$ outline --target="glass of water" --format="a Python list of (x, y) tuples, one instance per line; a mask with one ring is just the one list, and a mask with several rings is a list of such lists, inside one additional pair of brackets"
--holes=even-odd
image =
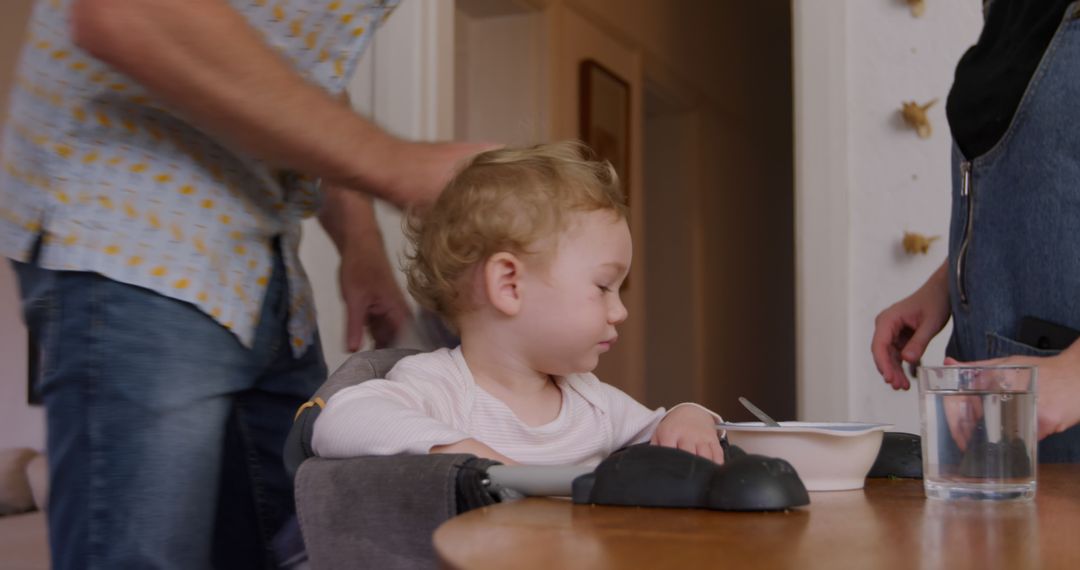
[(1033, 498), (1036, 490), (1037, 453), (1036, 368), (1032, 366), (922, 366), (918, 372), (925, 495), (932, 499), (1011, 500)]

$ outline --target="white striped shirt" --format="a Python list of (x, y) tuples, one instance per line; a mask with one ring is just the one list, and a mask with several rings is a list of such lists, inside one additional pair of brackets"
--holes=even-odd
[(452, 444), (471, 437), (519, 463), (545, 465), (594, 465), (614, 451), (626, 445), (647, 441), (666, 414), (664, 408), (650, 410), (620, 390), (602, 382), (590, 373), (555, 378), (562, 395), (562, 405), (557, 418), (541, 426), (527, 426), (504, 402), (477, 386), (459, 347), (412, 356), (401, 360), (383, 379), (373, 380), (343, 389), (330, 398), (314, 426), (313, 448), (320, 457), (337, 458), (370, 455), (427, 454), (432, 446)]

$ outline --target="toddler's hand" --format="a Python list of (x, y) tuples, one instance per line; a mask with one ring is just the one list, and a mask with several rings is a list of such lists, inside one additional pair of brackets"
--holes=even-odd
[(715, 423), (714, 416), (695, 406), (682, 406), (669, 413), (659, 424), (650, 442), (651, 444), (677, 448), (709, 459), (721, 464), (725, 461)]

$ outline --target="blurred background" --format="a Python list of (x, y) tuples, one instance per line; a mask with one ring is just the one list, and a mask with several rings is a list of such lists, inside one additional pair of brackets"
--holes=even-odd
[[(585, 138), (612, 159), (627, 180), (636, 257), (624, 298), (630, 312), (615, 350), (605, 356), (597, 375), (654, 407), (694, 399), (735, 420), (751, 419), (735, 399), (744, 395), (778, 419), (889, 421), (910, 432), (918, 429), (914, 393), (894, 393), (883, 385), (868, 355), (874, 315), (916, 288), (945, 256), (944, 239), (934, 243), (926, 255), (905, 255), (900, 245), (904, 231), (947, 235), (949, 134), (943, 106), (957, 58), (976, 39), (981, 23), (978, 2), (935, 2), (917, 19), (902, 0), (404, 0), (367, 52), (348, 91), (356, 108), (395, 134), (427, 140), (458, 138), (525, 144), (562, 138)], [(43, 410), (27, 403), (27, 349), (11, 270), (3, 267), (0, 278), (0, 447), (44, 448)], [(337, 253), (315, 222), (307, 223), (302, 253), (317, 293), (321, 332), (331, 370), (344, 360), (344, 321), (336, 286)], [(0, 5), (0, 105), (4, 105), (31, 0), (1, 0)], [(922, 140), (898, 118), (902, 101), (941, 101), (929, 110), (934, 135)], [(393, 260), (401, 257), (400, 216), (382, 205), (378, 216)], [(926, 361), (941, 359), (943, 338), (934, 342)], [(421, 343), (419, 328), (402, 339), (403, 344)]]

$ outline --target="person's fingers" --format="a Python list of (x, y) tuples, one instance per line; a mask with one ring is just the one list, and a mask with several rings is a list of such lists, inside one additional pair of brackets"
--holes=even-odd
[(899, 334), (900, 321), (884, 313), (875, 320), (875, 328), (871, 344), (871, 350), (875, 366), (886, 382), (896, 388), (900, 387), (903, 372), (900, 366), (900, 359), (893, 342)]
[(715, 446), (712, 442), (706, 441), (698, 444), (698, 455), (707, 458), (714, 462), (718, 463), (722, 462), (722, 456), (718, 456), (716, 452)]
[(956, 433), (959, 440), (957, 443), (961, 451), (966, 451), (967, 444), (970, 439), (971, 433), (969, 420), (966, 408), (961, 408), (960, 411), (961, 415), (958, 419), (956, 425)]
[(656, 435), (657, 444), (666, 447), (677, 447), (677, 441), (675, 436), (671, 435), (667, 431), (663, 432), (658, 431)]
[(723, 449), (718, 440), (716, 441), (710, 442), (709, 446), (712, 453), (713, 459), (716, 463), (720, 464), (724, 464), (724, 456)]
[(895, 365), (888, 375), (884, 377), (885, 381), (896, 390), (905, 390), (909, 388), (909, 383), (903, 367), (903, 361), (900, 356), (900, 347), (894, 344), (889, 349), (890, 359)]
[(693, 442), (688, 440), (684, 438), (685, 439), (680, 439), (675, 447), (684, 451), (695, 454), (697, 453), (696, 446)]
[(920, 361), (929, 343), (937, 332), (924, 323), (922, 325), (914, 329), (910, 339), (903, 345), (901, 356), (904, 361), (911, 363), (915, 363)]
[(365, 328), (368, 316), (368, 305), (366, 295), (351, 295), (346, 301), (347, 322), (346, 323), (346, 350), (350, 352), (355, 352), (363, 346)]
[(951, 437), (954, 442), (962, 452), (966, 448), (967, 438), (963, 431), (963, 422), (966, 414), (965, 409), (966, 405), (964, 401), (958, 397), (945, 397), (942, 404), (947, 426)]
[(408, 189), (409, 195), (408, 202), (426, 205), (434, 204), (438, 196), (452, 177), (463, 165), (477, 154), (502, 147), (503, 145), (491, 143), (463, 142), (429, 143), (412, 142), (407, 148), (409, 156), (408, 167), (417, 187)]
[(905, 322), (899, 333), (894, 340), (893, 344), (895, 355), (895, 360), (899, 373), (894, 375), (893, 380), (894, 388), (904, 390), (910, 389), (910, 382), (904, 364), (912, 362), (904, 358), (902, 350), (910, 342), (914, 335), (915, 331), (913, 327), (917, 326), (917, 322)]
[(369, 321), (368, 327), (372, 337), (375, 349), (385, 348), (391, 345), (396, 340), (401, 324), (389, 315), (373, 315)]
[(1013, 364), (1023, 364), (1027, 362), (1027, 359), (1015, 357), (1008, 357), (989, 359), (977, 361), (960, 361), (951, 357), (945, 357), (944, 362), (945, 365), (981, 366), (997, 366)]
[(1037, 420), (1037, 438), (1040, 440), (1056, 432), (1056, 423), (1046, 418), (1040, 413)]
[(871, 341), (871, 351), (876, 368), (881, 375), (886, 375), (890, 362), (890, 357), (888, 350), (892, 343), (894, 332), (893, 328), (886, 320), (884, 313), (875, 319), (875, 326)]
[(960, 411), (958, 424), (957, 428), (963, 443), (960, 447), (962, 451), (966, 450), (967, 445), (971, 440), (974, 434), (977, 420), (982, 414), (981, 403), (977, 398), (965, 397), (962, 401), (959, 410)]
[(368, 325), (377, 349), (388, 347), (394, 342), (405, 325), (408, 317), (408, 311), (407, 306), (403, 307), (392, 306), (380, 311), (372, 311)]

